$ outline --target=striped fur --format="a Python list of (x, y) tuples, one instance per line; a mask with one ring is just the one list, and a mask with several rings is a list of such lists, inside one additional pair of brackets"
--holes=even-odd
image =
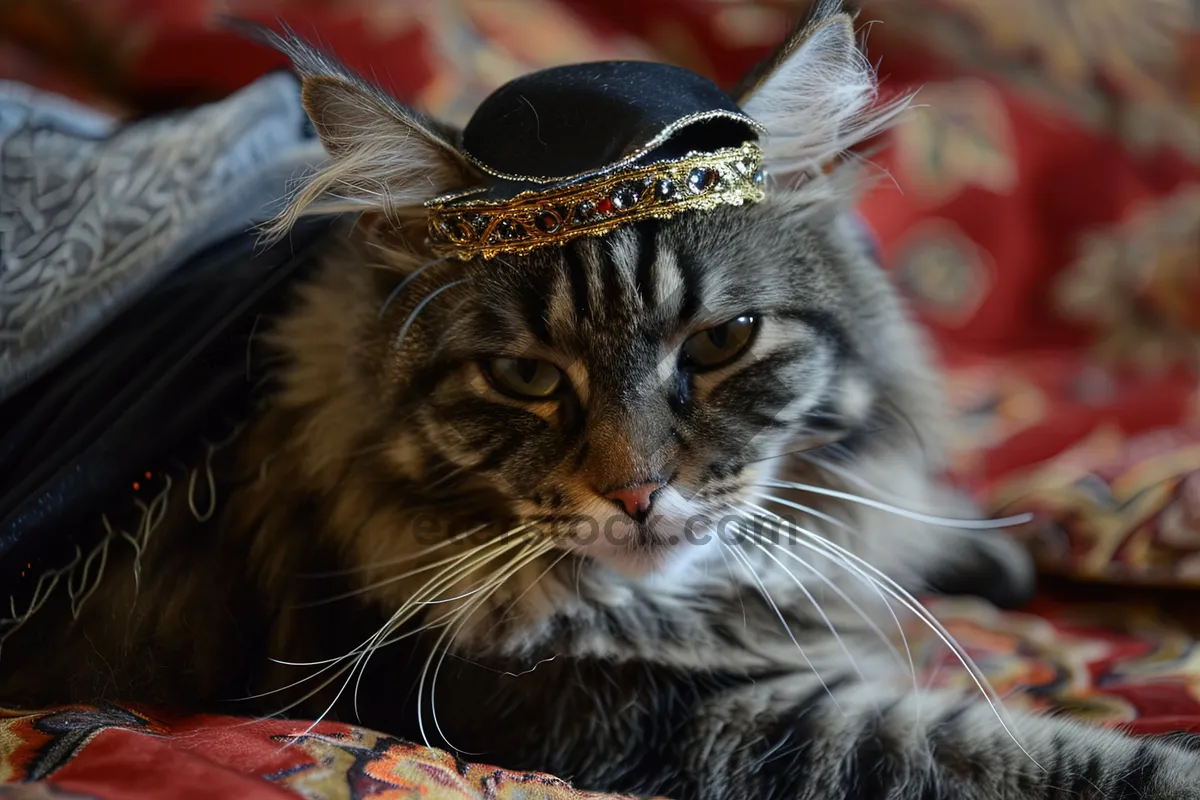
[[(917, 688), (892, 634), (907, 591), (964, 589), (1008, 605), (1029, 595), (1032, 577), (1028, 558), (1003, 536), (942, 527), (828, 492), (844, 492), (942, 514), (970, 515), (970, 508), (941, 484), (940, 394), (919, 340), (836, 189), (852, 174), (841, 168), (823, 183), (780, 182), (762, 204), (641, 224), (528, 256), (465, 264), (431, 258), (392, 205), (418, 182), (460, 180), (455, 135), (399, 108), (291, 42), (316, 90), (307, 94), (320, 131), (325, 112), (375, 132), (369, 147), (330, 141), (331, 164), (293, 211), (338, 185), (372, 213), (344, 233), (266, 339), (279, 354), (278, 392), (218, 474), (239, 478), (220, 516), (201, 524), (188, 513), (185, 486), (169, 497), (170, 515), (139, 557), (114, 552), (93, 599), (69, 626), (70, 598), (57, 597), (0, 658), (0, 700), (19, 705), (117, 698), (200, 708), (348, 718), (509, 767), (553, 771), (589, 788), (711, 800), (812, 799), (1200, 798), (1200, 759), (1181, 742), (1138, 740), (1049, 718), (997, 714), (984, 697), (941, 694)], [(747, 84), (745, 100), (772, 114), (771, 133), (827, 131), (774, 152), (784, 175), (807, 168), (865, 131), (863, 97), (835, 105), (842, 118), (805, 120), (834, 107), (817, 93), (836, 75), (863, 75), (848, 19), (824, 2), (818, 18)], [(761, 321), (749, 349), (727, 367), (697, 373), (679, 359), (688, 336), (746, 313)], [(480, 365), (495, 357), (539, 358), (560, 368), (565, 388), (551, 399), (523, 402), (496, 390)], [(612, 487), (651, 478), (667, 484), (640, 523), (602, 496)], [(371, 161), (383, 153), (387, 187), (367, 192)], [(409, 152), (390, 155), (379, 131), (411, 143)], [(795, 527), (781, 531), (769, 514), (788, 516)]]

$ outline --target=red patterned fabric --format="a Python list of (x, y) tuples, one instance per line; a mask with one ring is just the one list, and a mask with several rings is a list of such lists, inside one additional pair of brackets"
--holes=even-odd
[(632, 799), (577, 791), (560, 779), (544, 775), (511, 772), (487, 765), (463, 763), (447, 753), (415, 745), (363, 729), (332, 723), (310, 726), (282, 721), (256, 721), (210, 716), (170, 720), (132, 708), (71, 706), (40, 714), (10, 714), (0, 717), (0, 776), (9, 781), (38, 781), (45, 789), (27, 796), (130, 800), (148, 797), (201, 798), (237, 798), (247, 800), (285, 800), (299, 795), (308, 798), (359, 798), (445, 800), (628, 800)]
[[(869, 56), (880, 63), (886, 92), (918, 90), (916, 107), (873, 161), (880, 181), (860, 204), (896, 281), (934, 339), (954, 406), (954, 473), (997, 512), (1035, 511), (1037, 521), (1021, 531), (1046, 573), (1065, 578), (1025, 613), (998, 613), (974, 601), (938, 600), (932, 607), (1012, 703), (1052, 709), (1146, 734), (1200, 729), (1200, 681), (1193, 594), (1129, 594), (1128, 584), (1193, 593), (1200, 580), (1200, 29), (1190, 0), (1075, 3), (1070, 0), (866, 0), (862, 15)], [(0, 9), (0, 76), (26, 81), (134, 115), (218, 97), (283, 63), (276, 57), (215, 28), (216, 10), (269, 22), (277, 18), (324, 43), (403, 98), (459, 122), (491, 88), (518, 74), (550, 64), (598, 58), (670, 59), (730, 84), (805, 13), (806, 0), (235, 0), (11, 0)], [(179, 720), (113, 708), (56, 710), (0, 722), (0, 779), (33, 782), (0, 787), (0, 795), (117, 797), (173, 796), (318, 797), (577, 797), (557, 783), (470, 766), (465, 773), (446, 756), (352, 728), (327, 725), (282, 749), (303, 726), (210, 718)], [(968, 676), (928, 631), (912, 630), (909, 640), (925, 683), (967, 686)]]

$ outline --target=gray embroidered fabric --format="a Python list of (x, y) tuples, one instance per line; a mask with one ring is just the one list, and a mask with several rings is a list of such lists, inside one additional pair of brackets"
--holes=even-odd
[(297, 81), (287, 73), (274, 73), (216, 104), (123, 126), (91, 109), (21, 84), (0, 81), (0, 401), (8, 397), (61, 360), (160, 278), (202, 249), (271, 217), (292, 181), (323, 157), (302, 110)]

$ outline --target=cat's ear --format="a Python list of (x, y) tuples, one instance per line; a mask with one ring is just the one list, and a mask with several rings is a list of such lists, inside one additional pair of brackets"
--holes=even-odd
[(768, 135), (763, 142), (764, 158), (770, 172), (777, 177), (811, 175), (825, 171), (834, 159), (887, 127), (908, 102), (907, 97), (880, 104), (875, 72), (857, 46), (852, 17), (839, 0), (819, 0), (807, 22), (796, 30), (775, 53), (752, 70), (731, 93), (744, 111), (767, 128)]
[(302, 213), (365, 212), (398, 222), (417, 213), (425, 200), (463, 188), (471, 183), (472, 169), (458, 148), (460, 132), (406, 106), (288, 30), (282, 34), (240, 22), (235, 26), (289, 56), (302, 83), (302, 101), (329, 158), (327, 163), (307, 178), (269, 232), (284, 233)]

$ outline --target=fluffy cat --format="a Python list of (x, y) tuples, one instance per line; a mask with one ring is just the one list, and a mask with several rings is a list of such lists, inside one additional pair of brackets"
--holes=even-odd
[(819, 170), (883, 127), (898, 109), (876, 106), (874, 75), (856, 48), (851, 19), (834, 2), (828, 3), (733, 95), (771, 134), (762, 145), (773, 182), (765, 202), (638, 224), (520, 257), (470, 262), (434, 259), (425, 249), (421, 201), (469, 185), (473, 168), (456, 147), (458, 132), (404, 107), (297, 40), (278, 39), (304, 79), (303, 97), (331, 160), (299, 192), (277, 231), (309, 211), (355, 211), (359, 221), (340, 230), (290, 311), (265, 335), (280, 355), (277, 391), (216, 472), (258, 476), (226, 497), (220, 515), (197, 521), (180, 483), (168, 497), (168, 515), (139, 558), (114, 550), (98, 589), (69, 625), (70, 600), (57, 596), (8, 644), (0, 661), (0, 699), (22, 706), (111, 699), (194, 709), (341, 717), (510, 767), (553, 772), (593, 789), (694, 798), (1200, 798), (1200, 758), (1176, 743), (1134, 739), (1056, 719), (999, 714), (987, 699), (918, 689), (891, 632), (912, 591), (971, 589), (1005, 605), (1029, 595), (1033, 570), (1021, 549), (999, 534), (942, 526), (886, 507), (970, 510), (939, 483), (939, 425), (946, 415), (918, 338), (851, 214), (853, 163)]

